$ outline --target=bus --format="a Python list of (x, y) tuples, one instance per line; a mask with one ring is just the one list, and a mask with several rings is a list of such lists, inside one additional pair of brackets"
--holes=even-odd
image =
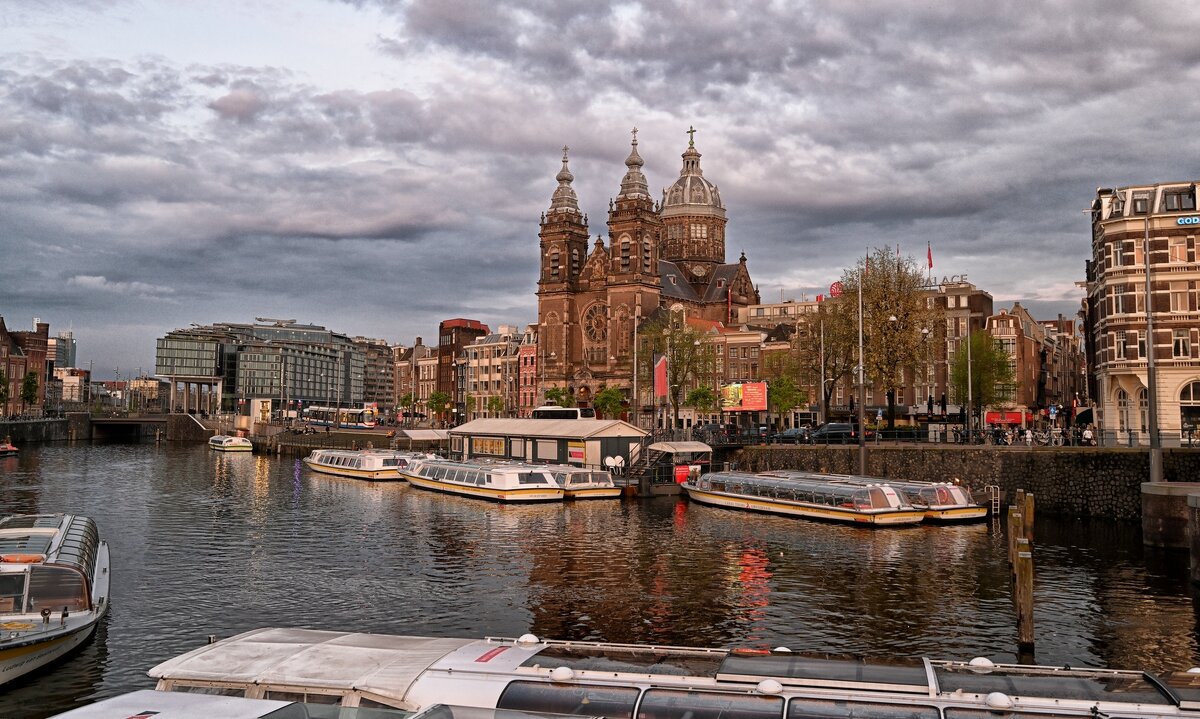
[(376, 413), (374, 409), (368, 408), (357, 409), (316, 406), (304, 407), (302, 415), (305, 422), (312, 425), (323, 426), (335, 426), (339, 428), (368, 429), (376, 426)]
[(555, 405), (545, 405), (531, 410), (531, 417), (537, 419), (595, 419), (595, 409), (588, 407), (581, 408), (577, 407), (563, 407)]

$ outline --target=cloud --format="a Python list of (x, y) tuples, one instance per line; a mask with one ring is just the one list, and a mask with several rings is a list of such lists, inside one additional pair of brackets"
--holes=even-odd
[(129, 282), (111, 281), (104, 276), (84, 275), (76, 275), (67, 280), (67, 286), (89, 291), (126, 296), (130, 295), (140, 298), (162, 298), (174, 294), (174, 289), (136, 281)]

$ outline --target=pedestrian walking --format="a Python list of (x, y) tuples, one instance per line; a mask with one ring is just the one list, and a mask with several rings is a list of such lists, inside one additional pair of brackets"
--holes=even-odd
[(1031, 447), (1033, 443), (1033, 434), (1031, 428), (1026, 428), (1024, 436), (1025, 445)]

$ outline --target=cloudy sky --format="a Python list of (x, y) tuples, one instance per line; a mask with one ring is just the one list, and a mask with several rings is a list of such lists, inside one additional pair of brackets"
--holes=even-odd
[(1099, 186), (1199, 178), (1200, 5), (1141, 2), (979, 2), (716, 0), (605, 3), (599, 0), (187, 1), (33, 0), (0, 4), (0, 312), (10, 327), (25, 329), (36, 316), (79, 339), (79, 363), (103, 377), (153, 365), (155, 337), (188, 324), (284, 317), (396, 342), (435, 339), (438, 320), (459, 316), (521, 326), (535, 320), (539, 214), (549, 206), (564, 144), (593, 236), (603, 232), (608, 202), (617, 193), (634, 125), (655, 195), (677, 178), (691, 125), (707, 178), (719, 186), (729, 212), (727, 251), (731, 262), (743, 250), (765, 301), (816, 295), (868, 246), (896, 246), (923, 261), (930, 243), (937, 275), (965, 274), (1004, 307), (1019, 299), (1042, 317), (1077, 310), (1090, 233), (1084, 211)]

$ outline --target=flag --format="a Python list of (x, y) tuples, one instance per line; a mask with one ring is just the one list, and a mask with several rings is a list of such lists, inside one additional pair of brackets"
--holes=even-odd
[(933, 268), (933, 262), (932, 255), (931, 246), (927, 241), (927, 250), (928, 268), (931, 269)]
[(668, 396), (668, 392), (667, 358), (665, 354), (656, 354), (654, 358), (654, 363), (653, 386), (655, 398), (665, 401)]

